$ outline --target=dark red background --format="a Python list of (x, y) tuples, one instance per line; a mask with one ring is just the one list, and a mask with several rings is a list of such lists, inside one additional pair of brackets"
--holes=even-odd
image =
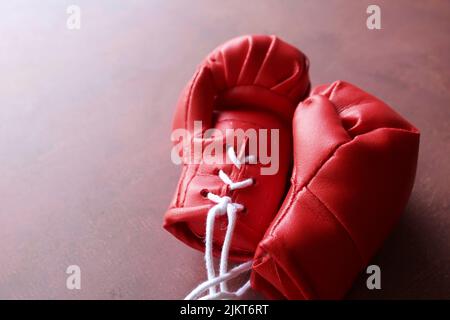
[[(450, 150), (450, 2), (445, 0), (349, 1), (217, 1), (84, 1), (2, 1), (0, 8), (0, 298), (45, 298), (130, 299), (181, 298), (205, 276), (201, 254), (183, 245), (161, 228), (162, 218), (178, 179), (179, 169), (171, 163), (169, 137), (172, 114), (179, 92), (191, 76), (196, 66), (209, 51), (229, 38), (248, 33), (276, 34), (303, 50), (310, 57), (312, 85), (341, 79), (351, 82), (383, 99), (419, 128), (422, 133), (419, 163), (415, 187), (404, 216), (397, 228), (373, 262), (380, 265), (382, 272), (382, 291), (367, 291), (364, 274), (355, 284), (348, 298), (450, 298), (450, 214), (449, 210)], [(379, 4), (382, 10), (382, 30), (371, 31), (366, 28), (366, 9), (369, 4)], [(82, 290), (66, 290), (66, 267), (72, 264), (80, 265), (82, 273)], [(81, 30), (66, 29), (66, 7), (77, 3), (81, 9)]]

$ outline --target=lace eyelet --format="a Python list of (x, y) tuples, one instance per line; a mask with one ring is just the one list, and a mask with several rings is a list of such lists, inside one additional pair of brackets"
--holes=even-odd
[(229, 185), (227, 185), (225, 191), (226, 196), (232, 197), (234, 192), (235, 191), (231, 189)]
[(207, 198), (209, 191), (210, 190), (204, 189), (203, 189), (199, 192), (202, 197)]

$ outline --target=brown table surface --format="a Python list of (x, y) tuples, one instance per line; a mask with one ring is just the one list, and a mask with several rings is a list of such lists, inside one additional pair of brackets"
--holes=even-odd
[[(173, 299), (181, 298), (205, 277), (201, 253), (192, 250), (162, 229), (162, 217), (175, 189), (180, 169), (170, 162), (170, 124), (178, 94), (204, 56), (217, 45), (237, 35), (256, 33), (276, 34), (303, 50), (310, 57), (312, 85), (341, 79), (352, 82), (384, 100), (422, 130), (420, 158), (414, 191), (402, 220), (374, 261), (382, 269), (382, 290), (369, 291), (365, 285), (366, 275), (362, 275), (349, 294), (349, 298), (450, 298), (450, 162), (450, 42), (450, 2), (446, 0), (422, 1), (399, 0), (395, 1), (227, 1), (222, 4), (211, 1), (91, 1), (30, 1), (1, 1), (0, 11), (0, 298)], [(366, 28), (366, 7), (373, 2), (381, 6), (383, 30), (371, 31)], [(65, 269), (72, 264), (80, 265), (82, 275), (82, 290), (67, 290)], [(81, 7), (81, 30), (68, 30), (66, 7), (73, 2)]]

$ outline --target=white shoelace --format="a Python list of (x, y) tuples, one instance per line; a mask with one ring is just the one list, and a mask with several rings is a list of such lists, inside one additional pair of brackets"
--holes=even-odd
[[(206, 224), (205, 241), (205, 261), (208, 279), (197, 287), (186, 296), (185, 300), (202, 299), (202, 300), (217, 299), (235, 299), (243, 295), (250, 287), (250, 281), (248, 281), (240, 288), (234, 292), (230, 292), (227, 281), (234, 278), (251, 269), (252, 261), (245, 262), (228, 271), (228, 257), (235, 225), (237, 212), (242, 211), (245, 207), (240, 204), (232, 202), (230, 197), (226, 196), (221, 197), (208, 191), (207, 198), (217, 204), (208, 211)], [(214, 225), (216, 217), (227, 214), (228, 224), (221, 252), (219, 271), (219, 276), (216, 278), (213, 259), (213, 241)], [(232, 190), (241, 189), (249, 186), (253, 184), (253, 179), (249, 178), (238, 182), (233, 182), (229, 176), (220, 169), (219, 178)], [(243, 162), (237, 157), (233, 147), (228, 146), (227, 151), (227, 155), (235, 166), (239, 169), (243, 163), (254, 163), (255, 156), (245, 157)], [(209, 290), (209, 294), (202, 297), (199, 297), (207, 290)], [(219, 291), (216, 290), (219, 284)]]

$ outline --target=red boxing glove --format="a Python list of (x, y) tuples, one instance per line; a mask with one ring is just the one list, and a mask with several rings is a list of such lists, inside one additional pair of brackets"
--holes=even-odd
[(310, 97), (300, 104), (295, 112), (293, 125), (294, 147), (294, 166), (290, 189), (281, 208), (258, 247), (255, 257), (251, 278), (251, 286), (270, 298), (305, 299), (342, 299), (357, 276), (368, 263), (387, 237), (404, 209), (412, 189), (415, 175), (419, 143), (419, 131), (384, 103), (351, 84), (339, 81), (327, 86), (320, 86), (314, 89)]
[[(175, 114), (173, 129), (186, 129), (190, 135), (184, 138), (185, 148), (177, 149), (182, 158), (182, 173), (172, 202), (164, 218), (164, 228), (190, 246), (199, 250), (205, 250), (205, 226), (210, 208), (223, 201), (218, 198), (229, 197), (229, 202), (241, 204), (234, 227), (234, 234), (229, 251), (231, 260), (244, 261), (252, 259), (256, 248), (274, 217), (284, 197), (289, 178), (292, 160), (292, 145), (291, 122), (294, 111), (300, 100), (307, 96), (309, 89), (308, 60), (300, 51), (274, 36), (246, 36), (231, 40), (214, 50), (200, 66), (180, 97)], [(229, 129), (269, 129), (267, 139), (257, 136), (258, 144), (265, 142), (260, 139), (268, 140), (270, 154), (270, 129), (279, 129), (279, 160), (273, 173), (261, 175), (261, 171), (265, 166), (260, 163), (248, 164), (241, 158), (234, 162), (208, 164), (202, 159), (196, 163), (191, 162), (200, 155), (193, 155), (195, 146), (202, 146), (204, 150), (213, 143), (226, 150), (231, 158), (238, 156), (241, 149), (232, 143), (227, 145), (224, 137), (205, 137), (205, 130), (214, 128), (224, 133)], [(217, 215), (216, 226), (213, 230), (212, 249), (215, 256), (220, 255), (226, 233), (227, 215)], [(195, 121), (201, 121), (201, 130), (196, 130)], [(180, 137), (173, 137), (174, 143), (181, 143)], [(244, 183), (238, 186), (227, 180)], [(186, 152), (186, 145), (193, 147)]]

